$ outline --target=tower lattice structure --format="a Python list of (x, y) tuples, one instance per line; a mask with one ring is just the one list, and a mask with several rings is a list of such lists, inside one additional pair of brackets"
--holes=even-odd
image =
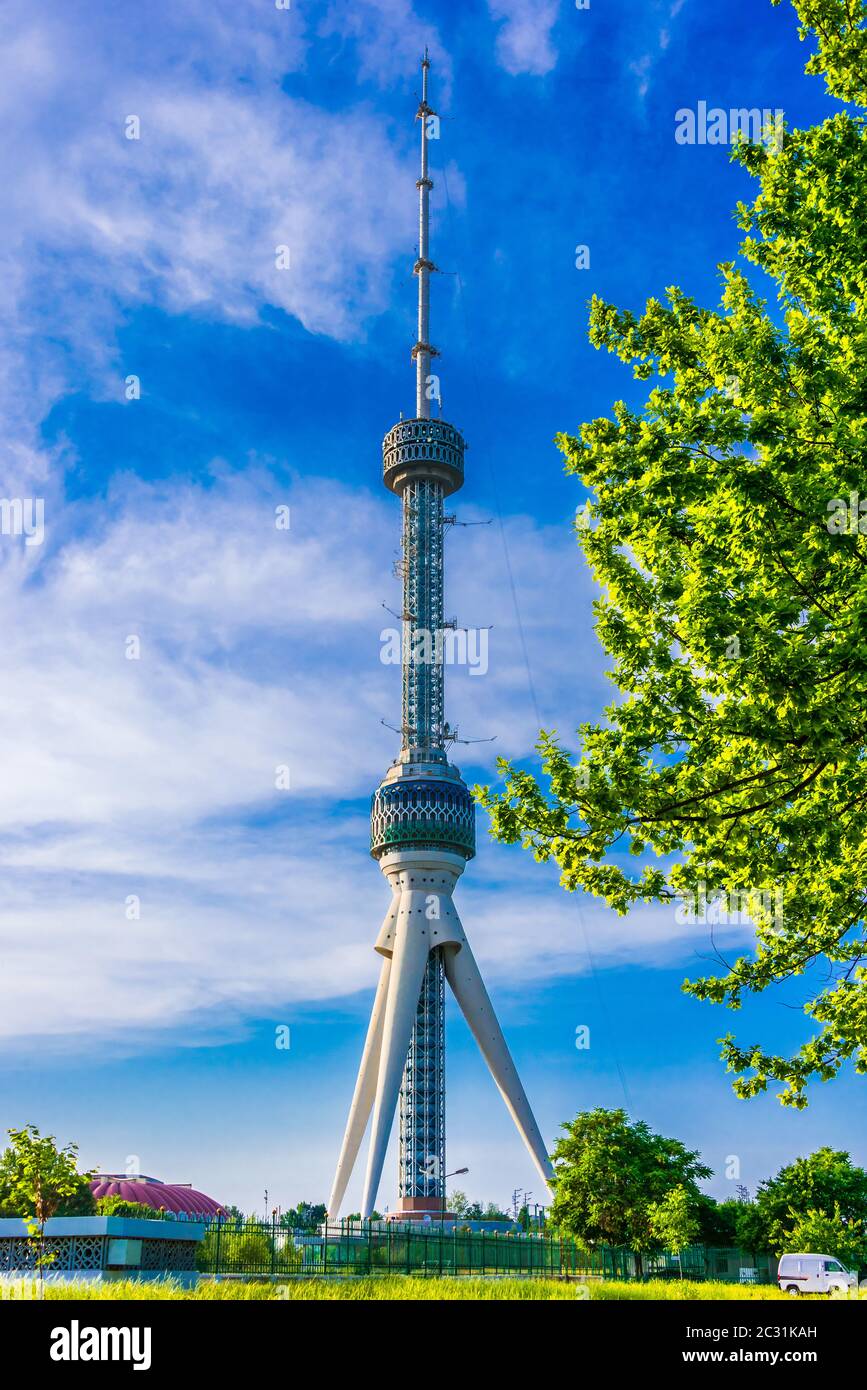
[(465, 443), (459, 430), (440, 418), (431, 418), (431, 400), (440, 398), (430, 365), (439, 352), (430, 342), (430, 275), (437, 269), (429, 255), (429, 133), (436, 114), (428, 103), (429, 57), (422, 59), (422, 95), (417, 114), (421, 129), (421, 169), (417, 184), (419, 203), (419, 248), (414, 270), (418, 283), (418, 331), (412, 351), (416, 375), (416, 416), (400, 420), (384, 435), (383, 481), (402, 503), (402, 734), (400, 751), (371, 800), (371, 851), (392, 889), (392, 900), (374, 949), (382, 956), (380, 977), (328, 1210), (336, 1219), (372, 1113), (371, 1136), (361, 1216), (373, 1211), (394, 1116), (399, 1103), (398, 1215), (409, 1219), (445, 1210), (445, 983), (454, 993), (544, 1183), (552, 1176), (549, 1159), (452, 900), (454, 886), (475, 851), (475, 820), (473, 799), (447, 752), (448, 731), (444, 711), (444, 500), (463, 485)]

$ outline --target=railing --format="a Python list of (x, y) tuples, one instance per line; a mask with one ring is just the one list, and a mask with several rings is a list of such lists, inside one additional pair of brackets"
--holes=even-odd
[[(312, 1230), (292, 1230), (273, 1221), (229, 1220), (212, 1221), (198, 1251), (197, 1266), (201, 1273), (224, 1277), (279, 1279), (310, 1276), (345, 1276), (377, 1274), (513, 1276), (586, 1279), (633, 1279), (639, 1277), (637, 1257), (630, 1250), (600, 1246), (585, 1251), (574, 1240), (543, 1235), (440, 1229), (435, 1225), (423, 1231), (387, 1223), (342, 1223)], [(679, 1257), (661, 1254), (643, 1256), (643, 1277), (677, 1277), (682, 1266), (683, 1276), (691, 1279), (720, 1278), (738, 1282), (738, 1269), (754, 1264), (753, 1257), (729, 1251), (729, 1274), (720, 1272), (719, 1253), (694, 1246)], [(766, 1281), (767, 1270), (759, 1270), (757, 1280)]]
[[(589, 1260), (572, 1242), (541, 1236), (522, 1236), (499, 1233), (427, 1230), (415, 1231), (389, 1224), (344, 1224), (311, 1231), (291, 1231), (273, 1222), (212, 1222), (199, 1250), (198, 1265), (200, 1272), (222, 1275), (277, 1277), (308, 1275), (354, 1275), (371, 1273), (525, 1275), (554, 1277), (579, 1272), (578, 1265)], [(609, 1261), (605, 1272), (614, 1272)]]

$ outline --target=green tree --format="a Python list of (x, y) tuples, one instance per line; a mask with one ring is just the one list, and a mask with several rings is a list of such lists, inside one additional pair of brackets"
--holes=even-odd
[(676, 1140), (653, 1133), (645, 1122), (630, 1122), (625, 1111), (598, 1109), (581, 1113), (565, 1125), (552, 1155), (555, 1177), (550, 1219), (553, 1227), (587, 1245), (599, 1242), (615, 1246), (626, 1245), (637, 1253), (638, 1273), (642, 1272), (642, 1254), (659, 1246), (651, 1221), (653, 1209), (678, 1187), (684, 1188), (690, 1203), (697, 1206), (701, 1198), (696, 1181), (712, 1176), (712, 1170), (700, 1161), (700, 1156)]
[(314, 1204), (302, 1201), (297, 1206), (284, 1213), (280, 1223), (289, 1229), (306, 1230), (315, 1230), (327, 1219), (327, 1207), (323, 1204)]
[[(576, 533), (602, 595), (595, 605), (597, 630), (620, 694), (599, 724), (583, 725), (574, 755), (549, 731), (540, 736), (541, 776), (501, 761), (504, 788), (477, 788), (497, 838), (559, 863), (563, 887), (593, 892), (622, 914), (638, 901), (659, 901), (701, 920), (705, 897), (755, 922), (756, 949), (713, 976), (683, 983), (688, 994), (738, 1009), (744, 996), (809, 973), (802, 1006), (814, 1032), (792, 1056), (778, 1055), (759, 1042), (739, 1045), (732, 1033), (720, 1040), (737, 1095), (752, 1098), (776, 1080), (781, 1102), (802, 1108), (810, 1079), (829, 1080), (847, 1063), (867, 1073), (867, 696), (867, 498), (861, 500), (867, 441), (867, 130), (862, 109), (849, 108), (811, 128), (787, 130), (778, 143), (739, 143), (732, 155), (759, 184), (754, 202), (737, 206), (741, 261), (721, 265), (721, 307), (701, 309), (676, 286), (636, 316), (594, 297), (590, 314), (590, 342), (629, 363), (637, 380), (653, 382), (643, 410), (617, 402), (612, 413), (558, 439), (568, 467), (591, 493)], [(806, 71), (823, 74), (831, 95), (862, 108), (867, 104), (866, 0), (794, 0), (803, 38), (818, 43)], [(778, 305), (772, 312), (750, 280), (750, 266), (776, 285)]]
[[(863, 1261), (867, 1234), (867, 1171), (853, 1164), (848, 1153), (824, 1147), (783, 1167), (776, 1176), (759, 1184), (754, 1202), (746, 1206), (739, 1224), (740, 1243), (747, 1249), (768, 1252), (778, 1255), (788, 1251), (812, 1248), (799, 1243), (805, 1239), (809, 1213), (814, 1224), (821, 1217), (832, 1223), (843, 1223), (855, 1250), (863, 1251), (859, 1259)], [(819, 1253), (839, 1254), (837, 1250), (815, 1247)]]
[(93, 1173), (79, 1173), (77, 1167), (78, 1146), (70, 1144), (59, 1150), (54, 1136), (42, 1136), (35, 1126), (29, 1125), (23, 1128), (8, 1130), (10, 1145), (0, 1155), (0, 1208), (9, 1215), (27, 1218), (33, 1216), (41, 1226), (53, 1216), (87, 1215), (95, 1212), (95, 1202), (89, 1186)]
[(695, 1194), (690, 1194), (681, 1183), (669, 1190), (661, 1200), (652, 1204), (649, 1209), (649, 1223), (650, 1233), (664, 1249), (676, 1255), (682, 1278), (682, 1251), (699, 1240), (700, 1224), (696, 1212)]
[(42, 1136), (36, 1126), (28, 1125), (23, 1128), (8, 1130), (10, 1145), (0, 1156), (0, 1206), (12, 1214), (24, 1218), (31, 1236), (39, 1275), (39, 1297), (44, 1297), (44, 1269), (57, 1257), (45, 1250), (45, 1225), (54, 1215), (74, 1215), (94, 1212), (95, 1204), (89, 1185), (92, 1173), (79, 1174), (77, 1166), (78, 1147), (71, 1143), (59, 1149), (54, 1136)]
[[(499, 1221), (503, 1221), (511, 1219), (508, 1213), (504, 1212), (500, 1206), (494, 1202), (488, 1202), (485, 1205), (482, 1219), (490, 1221), (494, 1220)], [(527, 1230), (529, 1227), (529, 1216), (528, 1219), (528, 1225)]]
[(469, 1201), (467, 1195), (463, 1192), (459, 1190), (454, 1190), (447, 1200), (447, 1208), (458, 1217), (464, 1216), (469, 1206)]
[(728, 1248), (739, 1245), (738, 1228), (738, 1220), (742, 1213), (744, 1203), (736, 1199), (729, 1199), (720, 1203), (702, 1193), (700, 1199), (694, 1208), (699, 1227), (698, 1239), (702, 1244), (713, 1247)]
[(465, 1193), (456, 1189), (447, 1199), (447, 1210), (454, 1213), (458, 1217), (468, 1221), (491, 1220), (503, 1221), (512, 1219), (495, 1202), (488, 1202), (484, 1206), (478, 1201), (471, 1203)]
[(847, 1268), (857, 1273), (867, 1262), (867, 1242), (863, 1226), (859, 1229), (842, 1216), (838, 1205), (831, 1215), (812, 1209), (798, 1216), (790, 1231), (789, 1248), (793, 1251), (813, 1252), (834, 1256)]

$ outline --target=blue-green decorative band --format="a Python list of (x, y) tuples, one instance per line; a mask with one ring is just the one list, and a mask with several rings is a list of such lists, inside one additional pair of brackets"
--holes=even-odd
[(433, 780), (403, 781), (381, 786), (373, 796), (371, 808), (371, 854), (377, 858), (390, 851), (405, 848), (441, 848), (461, 854), (468, 859), (475, 855), (475, 807), (471, 796), (464, 784)]

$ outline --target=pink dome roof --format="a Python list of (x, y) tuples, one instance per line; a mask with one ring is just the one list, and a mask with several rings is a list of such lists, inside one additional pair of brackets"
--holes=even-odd
[(122, 1175), (104, 1174), (91, 1181), (90, 1186), (95, 1198), (117, 1196), (129, 1201), (141, 1203), (157, 1210), (161, 1208), (176, 1214), (207, 1216), (216, 1216), (224, 1212), (225, 1208), (213, 1199), (189, 1186), (165, 1184), (155, 1179), (142, 1176), (133, 1179)]

